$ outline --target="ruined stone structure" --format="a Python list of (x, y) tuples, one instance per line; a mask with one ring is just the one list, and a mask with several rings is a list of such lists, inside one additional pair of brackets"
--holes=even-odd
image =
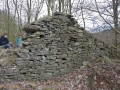
[(73, 17), (72, 15), (65, 15), (60, 13), (56, 13), (50, 18), (45, 18), (32, 23), (31, 24), (24, 27), (23, 30), (25, 31), (26, 35), (24, 39), (23, 45), (23, 49), (19, 51), (15, 52), (18, 57), (15, 59), (14, 64), (5, 67), (1, 67), (0, 74), (1, 72), (0, 77), (16, 79), (17, 80), (23, 80), (21, 79), (28, 80), (44, 80), (48, 79), (65, 74), (66, 74), (74, 70), (79, 68), (83, 65), (85, 61), (90, 61), (95, 60), (99, 57), (101, 57), (104, 55), (108, 55), (108, 49), (106, 49), (106, 47), (103, 42), (99, 42), (90, 35), (85, 32), (84, 28), (80, 27), (77, 23), (77, 22)]

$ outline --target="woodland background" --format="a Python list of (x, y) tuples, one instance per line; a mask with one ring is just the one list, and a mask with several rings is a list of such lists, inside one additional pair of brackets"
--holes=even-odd
[(92, 32), (90, 33), (94, 33), (110, 29), (111, 30), (113, 31), (114, 37), (111, 38), (114, 38), (114, 44), (117, 48), (118, 42), (118, 35), (120, 32), (119, 28), (120, 24), (119, 20), (120, 18), (120, 0), (0, 0), (0, 28), (1, 36), (3, 33), (7, 33), (9, 37), (10, 40), (14, 42), (16, 37), (20, 34), (24, 35), (22, 31), (22, 28), (26, 25), (41, 18), (49, 18), (55, 12), (60, 12), (64, 13), (71, 14), (75, 17), (78, 22), (79, 22), (80, 26), (84, 27), (86, 30)]

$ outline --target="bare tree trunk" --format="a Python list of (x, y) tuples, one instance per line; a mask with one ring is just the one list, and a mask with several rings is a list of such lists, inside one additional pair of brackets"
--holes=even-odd
[(18, 21), (18, 27), (21, 34), (21, 22), (22, 24), (21, 20), (18, 9), (18, 3), (17, 5), (18, 1), (17, 0), (13, 0), (13, 2), (15, 6), (15, 13), (16, 11), (15, 15), (17, 12), (18, 19), (17, 17)]
[(59, 12), (61, 12), (61, 0), (59, 0)]
[(34, 20), (36, 21), (38, 18), (38, 14), (39, 16), (40, 10), (41, 10), (43, 6), (44, 0), (43, 0), (40, 2), (39, 0), (37, 1), (38, 3), (37, 11), (36, 11)]
[(28, 7), (27, 16), (27, 21), (28, 19), (27, 24), (30, 24), (31, 16), (31, 2), (32, 4), (31, 0), (27, 0), (27, 9)]
[(50, 6), (51, 0), (47, 0), (46, 5), (47, 3), (47, 8), (48, 16), (50, 16)]
[(117, 34), (116, 30), (118, 30), (118, 0), (112, 0), (113, 8), (113, 16), (114, 24), (114, 28), (115, 30), (114, 29), (115, 33), (115, 45), (117, 48), (118, 44), (118, 32)]
[(54, 8), (55, 0), (52, 0), (51, 3), (52, 4), (51, 6), (52, 16), (54, 12)]
[(9, 26), (10, 16), (10, 11), (9, 4), (8, 0), (6, 1), (7, 7), (8, 12), (7, 10), (8, 17), (7, 18), (8, 20), (7, 25), (7, 29), (8, 39), (9, 37), (9, 30), (10, 24)]
[(69, 0), (69, 14), (71, 14), (71, 8), (72, 8), (71, 4), (71, 0)]
[(64, 0), (62, 0), (61, 4), (62, 2), (62, 11), (64, 14), (65, 9), (64, 11)]
[[(23, 32), (21, 31), (22, 29), (21, 30), (22, 26), (22, 18), (21, 20), (22, 16), (22, 8), (20, 8), (19, 19), (19, 29), (21, 34)], [(19, 6), (22, 7), (22, 6), (23, 5)]]
[(85, 20), (83, 10), (83, 6), (81, 4), (81, 10), (83, 22), (84, 26), (84, 30), (85, 28)]

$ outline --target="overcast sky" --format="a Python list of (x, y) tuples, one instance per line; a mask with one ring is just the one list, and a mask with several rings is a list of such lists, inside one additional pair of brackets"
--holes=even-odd
[[(89, 20), (87, 18), (86, 20), (86, 24), (87, 30), (91, 30), (89, 29), (103, 24), (104, 22), (103, 23), (102, 19), (98, 18), (100, 19), (95, 18), (96, 15), (96, 17), (100, 14), (93, 12), (89, 14), (85, 14), (89, 12), (84, 12), (84, 17), (87, 17), (88, 18), (93, 16), (94, 14), (94, 18)], [(42, 9), (39, 15), (39, 19), (40, 18), (47, 15), (47, 8), (46, 4), (44, 4)], [(77, 12), (73, 14), (77, 20), (78, 20), (80, 25), (83, 26), (83, 24), (81, 16), (80, 17), (78, 16), (82, 13), (79, 12)], [(13, 6), (15, 5), (12, 4), (12, 0), (9, 0), (9, 4), (10, 8), (11, 11), (10, 11), (14, 16), (14, 10), (15, 12), (14, 8), (15, 9)], [(5, 6), (5, 0), (0, 0), (0, 9), (4, 9), (2, 8), (6, 9), (4, 8)], [(87, 4), (89, 2), (95, 3), (94, 2), (94, 0), (80, 0), (83, 1)], [(22, 17), (23, 21), (26, 17), (25, 14), (25, 10), (23, 10), (23, 14), (22, 12), (23, 18)], [(108, 2), (106, 1), (112, 1), (110, 0), (97, 0), (98, 3), (99, 1), (99, 3), (104, 1)], [(76, 3), (78, 0), (72, 0), (72, 2)], [(26, 2), (23, 2), (22, 4), (24, 7), (23, 9), (25, 9), (25, 5), (24, 3)], [(35, 10), (34, 8), (32, 12), (36, 11)], [(25, 0), (19, 0), (22, 1), (27, 1)], [(36, 1), (38, 0), (34, 0), (32, 1)], [(98, 22), (99, 24), (100, 25), (97, 24)]]

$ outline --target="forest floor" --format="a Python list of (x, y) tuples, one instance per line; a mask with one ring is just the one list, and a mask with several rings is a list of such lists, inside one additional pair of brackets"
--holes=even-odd
[(117, 60), (116, 63), (112, 64), (114, 63), (109, 64), (111, 63), (98, 62), (94, 62), (90, 63), (81, 69), (76, 70), (73, 72), (69, 74), (61, 76), (61, 77), (54, 78), (50, 80), (44, 81), (46, 82), (34, 81), (33, 82), (27, 81), (15, 81), (0, 79), (0, 90), (120, 90), (120, 60)]

